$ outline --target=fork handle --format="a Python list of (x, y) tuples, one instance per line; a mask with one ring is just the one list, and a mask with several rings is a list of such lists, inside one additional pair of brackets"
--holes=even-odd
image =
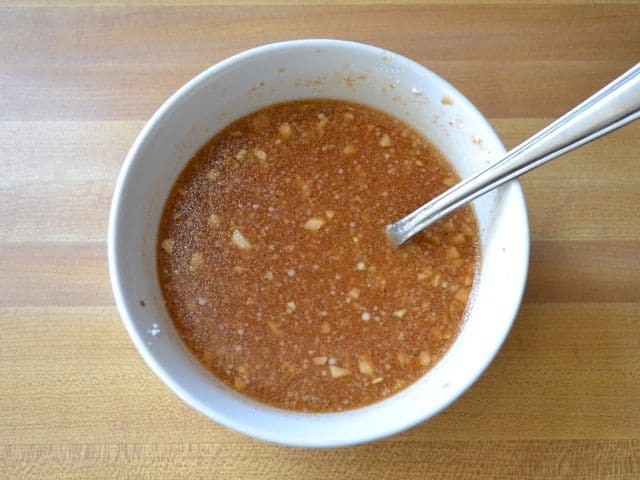
[(616, 79), (558, 119), (505, 154), (500, 160), (484, 170), (464, 180), (398, 221), (387, 226), (387, 231), (393, 241), (399, 245), (405, 242), (414, 235), (447, 214), (489, 191), (563, 154), (581, 146), (631, 122), (640, 118), (640, 62)]

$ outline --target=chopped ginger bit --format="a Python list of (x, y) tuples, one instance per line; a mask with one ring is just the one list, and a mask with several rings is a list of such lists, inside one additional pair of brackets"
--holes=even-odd
[(355, 118), (354, 114), (350, 112), (347, 112), (343, 114), (343, 118), (346, 120), (350, 121), (354, 119)]
[(219, 172), (215, 169), (210, 169), (207, 174), (207, 178), (212, 181), (215, 181), (219, 176)]
[(431, 362), (431, 357), (428, 351), (422, 351), (419, 355), (419, 361), (421, 365), (425, 367), (429, 365)]
[(335, 216), (335, 212), (332, 210), (327, 210), (326, 209), (325, 214), (327, 218), (327, 219), (331, 220)]
[(465, 243), (466, 239), (464, 235), (462, 233), (458, 233), (451, 237), (450, 242), (455, 245), (459, 245)]
[(242, 378), (238, 377), (234, 379), (234, 388), (237, 390), (241, 390), (245, 388), (246, 384), (246, 383)]
[(192, 269), (193, 269), (197, 268), (201, 266), (203, 262), (203, 257), (201, 253), (200, 252), (196, 252), (190, 257), (189, 264)]
[(251, 119), (251, 123), (253, 127), (256, 131), (261, 132), (266, 129), (270, 122), (270, 118), (265, 112), (261, 112)]
[(297, 308), (295, 303), (291, 301), (289, 303), (288, 301), (286, 308), (286, 312), (289, 314), (293, 313), (296, 309)]
[(323, 117), (317, 124), (317, 128), (322, 131), (325, 128), (329, 121), (326, 117)]
[(378, 377), (374, 379), (369, 383), (373, 384), (377, 384), (383, 381), (383, 377)]
[(355, 299), (359, 298), (361, 291), (360, 293), (360, 289), (356, 288), (352, 288), (348, 294), (351, 298)]
[(161, 246), (161, 248), (170, 254), (172, 253), (174, 245), (174, 240), (170, 238), (162, 241)]
[(327, 358), (326, 356), (318, 356), (313, 358), (313, 362), (315, 365), (322, 366), (326, 364), (328, 359)]
[(334, 378), (339, 378), (351, 375), (351, 371), (348, 369), (333, 365), (330, 365), (329, 370), (330, 368), (331, 377)]
[(211, 214), (208, 218), (207, 220), (207, 224), (212, 227), (216, 227), (220, 226), (221, 222), (221, 220), (219, 216), (215, 214)]
[(322, 218), (318, 217), (312, 217), (304, 224), (304, 228), (307, 230), (313, 231), (317, 231), (321, 229), (325, 223), (325, 222)]
[(330, 333), (331, 331), (331, 329), (328, 323), (324, 322), (321, 326), (320, 329), (320, 333), (326, 335)]
[(278, 131), (280, 136), (284, 139), (285, 139), (289, 138), (292, 134), (292, 130), (290, 125), (286, 121), (278, 126)]
[(362, 271), (366, 270), (366, 266), (364, 262), (358, 262), (356, 266), (356, 269), (360, 271)]
[(268, 321), (267, 324), (270, 330), (278, 337), (280, 337), (282, 333), (281, 332), (280, 327), (273, 321)]
[(261, 161), (266, 161), (267, 159), (267, 155), (265, 151), (260, 149), (255, 149), (253, 153), (254, 153), (255, 157), (259, 159)]
[(384, 134), (380, 139), (379, 144), (382, 148), (386, 148), (391, 146), (392, 144), (391, 140), (388, 134)]
[(350, 144), (343, 148), (343, 153), (346, 155), (352, 155), (356, 153), (357, 151), (356, 147)]
[(407, 311), (406, 309), (401, 309), (393, 312), (392, 315), (393, 316), (397, 318), (403, 318), (405, 315)]
[(247, 250), (252, 248), (252, 244), (245, 238), (239, 229), (234, 229), (231, 238), (233, 244), (239, 248), (243, 250)]
[(447, 220), (444, 225), (445, 230), (450, 233), (454, 232), (455, 230), (455, 226), (452, 220)]
[(443, 179), (442, 182), (443, 185), (448, 187), (453, 186), (456, 182), (454, 178), (450, 177), (447, 177)]
[(470, 293), (469, 289), (464, 287), (458, 289), (454, 296), (454, 298), (462, 303), (466, 303), (469, 297)]
[(375, 368), (372, 362), (369, 360), (365, 358), (361, 358), (359, 361), (358, 366), (360, 372), (365, 375), (372, 377), (375, 375)]
[(449, 259), (455, 259), (460, 258), (460, 254), (458, 250), (455, 246), (451, 245), (447, 250), (446, 257)]
[(242, 149), (238, 151), (235, 156), (236, 159), (241, 161), (246, 159), (248, 154), (248, 152), (246, 149)]
[(397, 359), (399, 363), (403, 366), (407, 365), (410, 362), (411, 358), (407, 353), (400, 351), (397, 355)]

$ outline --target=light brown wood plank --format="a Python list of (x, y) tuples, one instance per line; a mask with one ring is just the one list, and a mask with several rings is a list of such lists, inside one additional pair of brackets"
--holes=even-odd
[[(242, 7), (193, 7), (180, 8), (180, 22), (175, 22), (175, 12), (172, 8), (144, 7), (80, 8), (7, 8), (0, 18), (0, 31), (6, 32), (1, 81), (8, 104), (1, 114), (4, 119), (35, 118), (146, 118), (171, 92), (205, 67), (243, 49), (274, 41), (302, 37), (337, 37), (370, 42), (402, 53), (438, 71), (464, 91), (490, 116), (555, 116), (637, 61), (634, 45), (640, 41), (640, 32), (635, 28), (640, 14), (640, 6), (628, 6), (611, 9), (606, 6), (541, 8), (537, 5), (520, 9), (498, 6), (412, 6), (266, 7), (251, 8), (251, 15)], [(407, 30), (424, 32), (407, 43), (399, 32)], [(40, 44), (35, 49), (29, 39), (31, 30), (38, 29)], [(144, 41), (155, 37), (160, 30), (166, 43)], [(117, 57), (109, 45), (119, 42)], [(229, 34), (230, 29), (240, 29), (243, 35)]]
[(0, 235), (0, 242), (11, 244), (23, 241), (37, 243), (50, 241), (78, 242), (105, 242), (109, 211), (116, 175), (112, 183), (98, 182), (88, 180), (77, 184), (62, 183), (32, 184), (0, 190), (0, 202), (7, 206), (7, 212), (4, 218), (5, 223)]
[(141, 122), (46, 122), (0, 122), (0, 144), (6, 146), (0, 154), (0, 204), (4, 205), (3, 218), (4, 228), (0, 229), (0, 243), (37, 242), (63, 241), (68, 242), (105, 242), (109, 210), (117, 176), (129, 148), (142, 126)]
[[(607, 240), (640, 241), (640, 182), (631, 183), (594, 181), (572, 182), (545, 180), (531, 180), (524, 178), (524, 186), (530, 214), (530, 231), (533, 241), (603, 241)], [(49, 182), (0, 188), (0, 203), (5, 205), (4, 227), (0, 232), (0, 244), (14, 244), (18, 242), (48, 243), (53, 242), (100, 242), (105, 240), (110, 205), (117, 172), (113, 172), (111, 181), (94, 181), (90, 179), (76, 183), (61, 183)]]
[(530, 216), (530, 232), (533, 240), (548, 241), (554, 240), (565, 241), (616, 241), (637, 240), (640, 223), (640, 182), (630, 182), (621, 177), (612, 181), (594, 179), (590, 181), (555, 181), (547, 179), (542, 172), (523, 177), (524, 190)]
[(141, 121), (35, 121), (0, 122), (0, 144), (5, 147), (0, 153), (0, 189), (5, 190), (33, 186), (40, 187), (51, 184), (63, 186), (76, 187), (88, 182), (101, 183), (110, 188), (114, 183), (128, 151), (145, 122)]
[[(110, 443), (213, 443), (221, 445), (256, 444), (192, 411), (176, 397), (151, 373), (135, 350), (113, 307), (35, 308), (0, 308), (0, 326), (3, 333), (0, 366), (0, 445)], [(637, 398), (640, 392), (640, 304), (574, 304), (525, 305), (501, 353), (474, 387), (442, 414), (416, 428), (387, 440), (384, 444), (397, 443), (455, 441), (578, 440), (637, 439), (640, 432)], [(34, 337), (42, 339), (36, 352), (32, 349)]]
[(324, 480), (328, 479), (357, 480), (364, 478), (376, 480), (477, 479), (515, 478), (525, 480), (553, 478), (635, 480), (640, 472), (640, 441), (612, 441), (534, 441), (512, 442), (437, 442), (400, 445), (385, 443), (348, 449), (311, 451), (270, 446), (253, 442), (240, 449), (237, 445), (170, 443), (107, 444), (37, 445), (0, 447), (0, 460), (8, 465), (7, 478), (41, 477), (72, 478), (115, 478), (150, 479), (158, 478), (291, 480), (295, 479)]
[[(640, 150), (640, 123), (635, 122), (629, 125), (561, 157), (532, 172), (525, 177), (531, 185), (549, 182), (566, 182), (569, 188), (575, 182), (608, 182), (631, 183), (640, 182), (640, 170), (633, 168), (633, 163), (628, 160), (635, 158)], [(492, 125), (503, 141), (507, 149), (512, 148), (552, 122), (555, 118), (525, 118), (489, 118)]]
[(0, 251), (0, 306), (50, 305), (65, 306), (81, 305), (88, 306), (104, 306), (113, 304), (113, 298), (110, 289), (108, 274), (106, 244), (70, 244), (65, 247), (55, 247), (43, 245), (15, 245), (3, 246)]
[[(640, 123), (635, 123), (555, 160), (521, 178), (529, 210), (531, 237), (535, 240), (578, 240), (583, 241), (636, 240), (640, 231), (640, 169), (633, 166), (640, 150)], [(501, 119), (493, 122), (497, 130), (502, 136), (509, 149), (548, 124), (551, 120), (520, 120)]]
[(638, 302), (640, 298), (640, 243), (620, 241), (586, 242), (549, 242), (532, 242), (529, 274), (525, 295), (525, 301), (530, 302)]
[[(552, 8), (472, 5), (365, 5), (293, 6), (255, 6), (251, 8), (240, 6), (189, 6), (180, 8), (151, 6), (90, 8), (0, 8), (0, 27), (7, 41), (0, 45), (0, 58), (6, 64), (97, 63), (137, 63), (192, 64), (214, 57), (223, 57), (252, 45), (293, 38), (342, 38), (348, 31), (348, 37), (394, 49), (414, 58), (425, 58), (435, 61), (450, 60), (477, 62), (488, 58), (505, 63), (526, 59), (530, 61), (628, 61), (638, 56), (634, 44), (640, 37), (637, 26), (640, 19), (640, 5), (619, 6), (614, 10), (605, 5), (556, 6)], [(39, 46), (35, 48), (31, 36), (35, 28), (39, 33)], [(405, 31), (415, 32), (411, 42), (406, 42)], [(148, 41), (161, 33), (163, 41)], [(115, 41), (119, 45), (116, 53), (110, 47)]]
[[(88, 181), (113, 182), (133, 141), (146, 121), (34, 121), (0, 121), (0, 142), (5, 148), (0, 154), (0, 187), (20, 186), (40, 182), (68, 181), (79, 182)], [(634, 123), (554, 161), (524, 177), (526, 184), (538, 188), (544, 183), (566, 183), (569, 190), (574, 184), (601, 184), (605, 182), (622, 186), (629, 184), (640, 185), (640, 169), (633, 168), (629, 161), (635, 157), (640, 149), (640, 124)], [(553, 119), (507, 118), (489, 118), (492, 124), (509, 149), (549, 124)], [(38, 131), (38, 137), (34, 136), (33, 131)]]
[[(166, 99), (191, 78), (226, 56), (212, 50), (202, 57), (201, 63), (185, 65), (161, 64), (102, 64), (0, 65), (0, 86), (5, 93), (0, 120), (147, 120)], [(549, 61), (531, 62), (482, 60), (478, 61), (435, 60), (420, 55), (411, 57), (445, 78), (460, 90), (488, 117), (552, 118), (561, 115), (631, 66), (635, 60), (562, 62)], [(246, 49), (262, 43), (245, 44)]]
[[(104, 242), (111, 197), (118, 173), (127, 151), (143, 124), (139, 121), (84, 122), (80, 121), (21, 121), (17, 122), (0, 122), (0, 142), (5, 148), (0, 154), (0, 203), (4, 205), (4, 228), (0, 230), (0, 243), (35, 242)], [(522, 178), (529, 207), (532, 239), (536, 240), (581, 241), (640, 240), (640, 170), (633, 167), (633, 160), (640, 149), (639, 124), (630, 126), (530, 173)], [(548, 120), (498, 119), (493, 123), (508, 145), (513, 145), (545, 125)]]
[[(96, 7), (131, 6), (178, 6), (182, 7), (191, 6), (243, 6), (247, 7), (256, 6), (331, 6), (335, 5), (348, 6), (393, 5), (397, 7), (414, 6), (472, 6), (478, 4), (477, 0), (326, 0), (201, 0), (155, 0), (151, 1), (139, 0), (134, 1), (120, 0), (100, 0), (93, 2), (86, 0), (41, 0), (32, 2), (28, 0), (13, 0), (4, 2), (4, 6), (9, 7)], [(487, 5), (548, 6), (603, 5), (636, 5), (635, 0), (496, 0), (486, 0), (481, 3)]]
[[(640, 302), (640, 241), (573, 242), (557, 241), (533, 241), (531, 251), (531, 259), (525, 295), (525, 302)], [(113, 301), (108, 280), (106, 247), (104, 243), (90, 244), (63, 244), (56, 246), (35, 243), (31, 245), (6, 245), (0, 251), (0, 306), (62, 306), (111, 305)]]
[[(147, 120), (160, 105), (183, 84), (211, 65), (223, 59), (226, 55), (209, 52), (199, 64), (179, 65), (152, 64), (144, 65), (98, 64), (0, 65), (0, 86), (5, 93), (4, 106), (0, 113), (0, 120)], [(528, 62), (476, 61), (434, 60), (421, 56), (412, 58), (445, 78), (461, 91), (488, 117), (552, 118), (561, 115), (631, 66), (633, 61), (556, 62), (552, 61)], [(247, 49), (260, 44), (246, 44)]]
[(6, 93), (0, 113), (0, 120), (130, 120), (147, 121), (163, 102), (182, 85), (220, 58), (214, 57), (213, 61), (197, 65), (184, 66), (164, 65), (92, 65), (88, 64), (70, 65), (0, 65), (0, 86)]

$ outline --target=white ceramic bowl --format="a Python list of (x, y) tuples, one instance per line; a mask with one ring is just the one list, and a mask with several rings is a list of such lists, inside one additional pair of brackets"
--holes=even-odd
[(268, 45), (242, 53), (216, 64), (190, 81), (161, 106), (141, 132), (126, 158), (115, 189), (109, 224), (109, 267), (116, 304), (132, 340), (148, 365), (181, 399), (206, 416), (237, 431), (272, 442), (297, 446), (330, 447), (362, 443), (397, 433), (437, 414), (463, 393), (481, 374), (497, 353), (516, 316), (525, 284), (529, 247), (527, 214), (521, 187), (515, 180), (477, 200), (473, 204), (481, 230), (481, 265), (468, 318), (452, 347), (434, 368), (412, 386), (379, 403), (347, 412), (326, 414), (307, 414), (276, 409), (237, 394), (205, 370), (182, 344), (165, 309), (156, 273), (156, 238), (162, 207), (174, 181), (192, 155), (214, 134), (234, 120), (264, 106), (287, 100), (317, 97), (344, 99), (369, 105), (399, 117), (427, 136), (448, 158), (463, 178), (481, 169), (505, 152), (501, 141), (481, 113), (456, 89), (426, 68), (392, 52), (361, 44), (331, 40), (301, 40)]

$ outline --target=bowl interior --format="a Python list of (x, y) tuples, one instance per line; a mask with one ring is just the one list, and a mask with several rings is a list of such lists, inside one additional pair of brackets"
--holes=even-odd
[(201, 367), (182, 344), (164, 307), (156, 273), (155, 239), (164, 202), (176, 178), (188, 160), (210, 137), (233, 120), (271, 103), (302, 98), (334, 98), (359, 102), (395, 115), (421, 132), (441, 150), (463, 178), (483, 168), (504, 152), (504, 147), (485, 119), (457, 90), (431, 72), (405, 58), (378, 48), (341, 41), (309, 40), (271, 45), (248, 51), (216, 65), (189, 82), (160, 108), (138, 137), (126, 160), (115, 191), (109, 230), (109, 261), (114, 294), (123, 320), (140, 353), (158, 376), (191, 406), (219, 422), (247, 434), (270, 441), (301, 446), (333, 446), (360, 443), (400, 431), (439, 412), (461, 394), (481, 373), (499, 349), (517, 312), (525, 281), (528, 258), (528, 231), (525, 205), (520, 185), (514, 181), (476, 200), (473, 205), (481, 228), (482, 257), (472, 305), (464, 328), (444, 358), (421, 380), (391, 398), (367, 407), (336, 414), (307, 414), (285, 411), (266, 406), (233, 392)]

